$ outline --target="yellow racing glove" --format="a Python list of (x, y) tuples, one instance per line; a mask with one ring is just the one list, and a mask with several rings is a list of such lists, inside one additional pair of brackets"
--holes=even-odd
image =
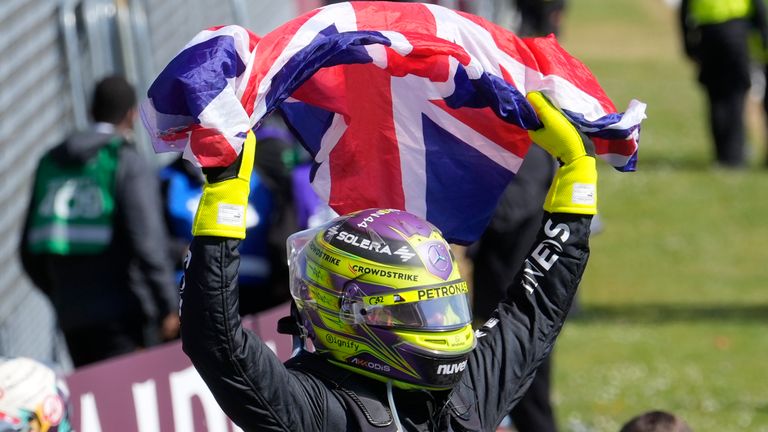
[(211, 236), (245, 239), (246, 217), (250, 187), (250, 178), (253, 169), (256, 141), (254, 133), (249, 130), (240, 155), (232, 165), (221, 168), (204, 168), (206, 179), (201, 197), (193, 223), (192, 232), (193, 236)]
[(532, 92), (527, 95), (527, 99), (534, 109), (543, 127), (537, 130), (527, 132), (533, 141), (557, 159), (561, 164), (554, 178), (543, 207), (547, 212), (556, 213), (597, 214), (597, 173), (594, 154), (594, 146), (591, 140), (577, 130), (572, 123), (539, 92)]

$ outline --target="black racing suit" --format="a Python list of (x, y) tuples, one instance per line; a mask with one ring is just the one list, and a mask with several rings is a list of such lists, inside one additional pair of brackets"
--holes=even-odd
[(539, 363), (547, 356), (561, 328), (577, 289), (589, 255), (588, 241), (591, 216), (545, 213), (541, 229), (524, 266), (508, 289), (507, 297), (477, 334), (478, 340), (461, 381), (450, 391), (437, 392), (394, 390), (394, 407), (389, 407), (383, 383), (341, 369), (312, 354), (304, 353), (283, 364), (259, 338), (242, 327), (238, 312), (237, 278), (238, 258), (237, 250), (238, 240), (212, 237), (198, 237), (193, 241), (182, 296), (182, 334), (183, 348), (227, 415), (245, 431), (396, 431), (390, 409), (395, 409), (405, 431), (492, 431), (526, 390)]

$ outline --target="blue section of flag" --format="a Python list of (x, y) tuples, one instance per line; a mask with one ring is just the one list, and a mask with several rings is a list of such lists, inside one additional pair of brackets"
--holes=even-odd
[(334, 116), (334, 114), (323, 109), (299, 102), (283, 103), (280, 108), (286, 123), (294, 134), (302, 143), (306, 149), (315, 155), (320, 151), (322, 137), (330, 126)]
[(427, 187), (426, 191), (427, 209), (427, 219), (440, 228), (451, 241), (461, 244), (467, 244), (477, 239), (484, 230), (495, 208), (501, 193), (509, 182), (514, 178), (514, 174), (442, 128), (423, 114), (422, 118), (426, 157)]
[(475, 108), (491, 108), (497, 116), (508, 122), (527, 129), (538, 129), (541, 125), (535, 113), (523, 94), (516, 88), (499, 77), (485, 72), (477, 79), (472, 80), (468, 76), (464, 67), (458, 66), (454, 78), (455, 89), (453, 94), (443, 99), (449, 107), (456, 109), (464, 107)]
[(622, 118), (622, 113), (610, 113), (594, 121), (590, 121), (585, 118), (583, 114), (567, 110), (562, 111), (575, 123), (585, 129), (594, 131), (588, 133), (589, 136), (613, 140), (626, 139), (632, 131), (639, 129), (640, 124), (632, 125), (631, 127), (622, 129), (609, 127), (612, 125), (620, 122)]
[(148, 93), (153, 100), (155, 108), (159, 113), (197, 117), (215, 97), (228, 87), (227, 79), (237, 77), (245, 71), (245, 65), (235, 49), (233, 38), (229, 36), (218, 36), (185, 49), (178, 54), (160, 74), (150, 87)]

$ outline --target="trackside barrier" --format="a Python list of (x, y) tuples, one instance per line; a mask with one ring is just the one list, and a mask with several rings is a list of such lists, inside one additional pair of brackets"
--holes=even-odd
[[(138, 353), (116, 358), (78, 369), (66, 378), (71, 394), (73, 413), (73, 427), (79, 432), (188, 432), (204, 430), (211, 432), (241, 432), (224, 414), (186, 355), (181, 351), (181, 342), (174, 342)], [(283, 360), (289, 359), (291, 351), (291, 337), (276, 333), (277, 320), (289, 313), (289, 306), (285, 304), (256, 315), (252, 315), (244, 319), (244, 326), (258, 335)]]

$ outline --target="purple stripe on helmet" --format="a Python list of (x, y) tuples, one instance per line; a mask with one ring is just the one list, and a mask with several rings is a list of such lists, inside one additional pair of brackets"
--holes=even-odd
[(384, 238), (399, 238), (392, 229), (395, 229), (409, 237), (416, 235), (429, 236), (434, 229), (434, 226), (422, 219), (408, 212), (392, 209), (366, 209), (350, 217), (347, 223), (362, 229), (371, 229)]

